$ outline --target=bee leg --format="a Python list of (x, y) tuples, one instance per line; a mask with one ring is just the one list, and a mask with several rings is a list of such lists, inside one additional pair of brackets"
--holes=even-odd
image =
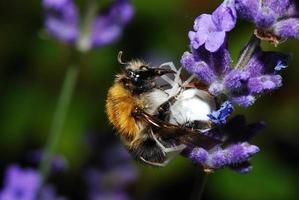
[(182, 83), (177, 81), (180, 81), (180, 79), (181, 67), (180, 69), (176, 69), (175, 64), (174, 66), (173, 62), (168, 62), (166, 63), (165, 63), (159, 66), (159, 68), (165, 66), (169, 66), (171, 69), (172, 70), (176, 72), (175, 76), (175, 80), (172, 80), (166, 76), (163, 76), (162, 79), (163, 79), (169, 84), (173, 86), (174, 85), (177, 83)]
[(179, 146), (169, 147), (165, 147), (157, 138), (154, 134), (152, 130), (151, 132), (152, 138), (156, 141), (157, 145), (167, 154), (167, 153), (171, 153), (173, 152), (177, 154), (181, 153), (186, 147), (187, 146), (183, 144), (177, 145)]
[(160, 166), (160, 163), (163, 163), (167, 158), (166, 159), (166, 154), (151, 136), (149, 133), (144, 133), (144, 137), (139, 140), (137, 145), (134, 148), (130, 149), (130, 151), (135, 157), (139, 159), (145, 163), (155, 166)]
[(195, 78), (195, 77), (194, 73), (193, 75), (192, 75), (182, 84), (184, 88), (185, 87)]
[(158, 67), (160, 68), (164, 66), (169, 66), (171, 69), (172, 70), (176, 72), (178, 71), (175, 66), (173, 62), (167, 62), (162, 64)]
[(162, 163), (154, 162), (153, 162), (146, 160), (142, 157), (139, 158), (143, 161), (143, 162), (154, 166), (161, 167), (165, 167), (168, 163), (168, 161), (165, 165), (165, 163), (167, 160)]
[(177, 146), (171, 147), (165, 147), (157, 138), (154, 134), (153, 131), (151, 131), (152, 137), (156, 142), (157, 144), (162, 150), (164, 152), (167, 159), (162, 163), (157, 163), (160, 165), (158, 166), (164, 167), (178, 155), (186, 148), (186, 145), (182, 144)]

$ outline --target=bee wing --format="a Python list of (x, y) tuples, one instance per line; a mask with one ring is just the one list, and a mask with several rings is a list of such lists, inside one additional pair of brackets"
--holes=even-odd
[(205, 149), (210, 149), (222, 142), (208, 136), (206, 136), (197, 131), (194, 131), (188, 128), (186, 128), (171, 124), (167, 122), (163, 121), (156, 117), (147, 113), (142, 110), (138, 110), (138, 116), (135, 116), (142, 120), (148, 123), (153, 127), (155, 135), (156, 134), (157, 134), (163, 138), (169, 139), (173, 139), (174, 140), (180, 144), (185, 144), (189, 146), (200, 147), (207, 148)]

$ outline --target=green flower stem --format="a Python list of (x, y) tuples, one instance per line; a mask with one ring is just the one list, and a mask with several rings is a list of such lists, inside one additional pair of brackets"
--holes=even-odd
[(39, 169), (40, 173), (43, 178), (43, 180), (46, 180), (49, 174), (51, 162), (52, 160), (57, 147), (57, 145), (61, 136), (62, 130), (65, 120), (69, 107), (72, 96), (76, 83), (78, 75), (79, 67), (77, 66), (70, 66), (67, 70), (65, 77), (60, 94), (56, 108), (54, 114), (48, 138), (47, 143), (44, 150), (43, 158), (40, 164)]
[(249, 61), (252, 56), (252, 55), (257, 47), (258, 47), (260, 43), (260, 39), (259, 39), (253, 34), (250, 40), (243, 51), (238, 60), (238, 62), (235, 68), (238, 69), (243, 69)]
[(194, 184), (193, 191), (191, 195), (191, 200), (201, 200), (202, 198), (203, 193), (205, 186), (207, 182), (208, 177), (208, 173), (201, 171), (203, 170), (197, 169), (196, 174), (195, 182)]
[(91, 47), (90, 41), (91, 29), (94, 18), (95, 19), (98, 9), (98, 2), (95, 0), (88, 0), (87, 3), (87, 7), (81, 24), (80, 37), (77, 43), (77, 49), (82, 52), (84, 52), (88, 51)]

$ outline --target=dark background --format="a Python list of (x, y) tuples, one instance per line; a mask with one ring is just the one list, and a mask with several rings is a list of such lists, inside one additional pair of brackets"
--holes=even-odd
[[(60, 194), (71, 197), (70, 199), (82, 199), (81, 172), (82, 168), (93, 153), (101, 156), (101, 148), (97, 148), (97, 152), (91, 150), (85, 139), (91, 132), (103, 139), (108, 138), (118, 141), (117, 137), (113, 137), (112, 129), (107, 120), (104, 110), (105, 97), (108, 89), (113, 81), (115, 73), (120, 72), (120, 67), (117, 62), (116, 57), (119, 50), (124, 50), (124, 61), (133, 58), (141, 58), (153, 64), (160, 64), (164, 62), (173, 61), (178, 67), (181, 56), (188, 48), (189, 41), (187, 34), (192, 27), (195, 17), (203, 13), (211, 13), (221, 1), (179, 0), (134, 0), (135, 17), (125, 30), (122, 38), (114, 44), (91, 51), (85, 54), (80, 65), (80, 73), (75, 92), (59, 144), (58, 152), (66, 157), (69, 162), (69, 170), (53, 181), (57, 186)], [(48, 37), (43, 28), (43, 12), (39, 1), (14, 1), (0, 1), (0, 167), (2, 176), (7, 164), (19, 162), (24, 164), (26, 155), (32, 150), (41, 149), (46, 141), (49, 128), (63, 78), (67, 67), (72, 62), (70, 54), (70, 47), (62, 44)], [(288, 40), (276, 48), (268, 44), (263, 44), (264, 48), (274, 50), (293, 53), (293, 59), (283, 73), (284, 81), (282, 88), (261, 98), (250, 108), (238, 108), (235, 113), (244, 113), (250, 122), (262, 120), (267, 122), (267, 128), (252, 141), (262, 149), (260, 153), (252, 159), (253, 171), (246, 175), (241, 175), (227, 169), (218, 171), (210, 176), (204, 194), (204, 198), (217, 200), (228, 199), (232, 200), (237, 199), (249, 200), (254, 199), (282, 199), (286, 200), (299, 198), (298, 184), (299, 180), (298, 165), (299, 161), (299, 125), (298, 121), (299, 111), (299, 94), (298, 90), (299, 58), (298, 40)], [(136, 163), (140, 172), (139, 179), (129, 189), (130, 194), (137, 199), (188, 199), (193, 189), (193, 182), (195, 175), (195, 168), (188, 159), (178, 158), (162, 170), (143, 166)], [(230, 48), (235, 62), (240, 50), (249, 38), (253, 29), (252, 24), (245, 22), (238, 22), (237, 27), (229, 34)]]

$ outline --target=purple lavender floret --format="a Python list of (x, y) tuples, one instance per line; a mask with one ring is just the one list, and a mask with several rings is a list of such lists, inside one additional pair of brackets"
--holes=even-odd
[(277, 72), (281, 71), (282, 69), (286, 69), (287, 67), (287, 63), (286, 63), (282, 61), (278, 61), (277, 65), (275, 66), (274, 70)]
[(235, 144), (229, 146), (225, 148), (219, 147), (219, 146), (209, 151), (207, 151), (201, 148), (194, 148), (191, 152), (189, 158), (193, 160), (193, 162), (202, 166), (206, 170), (213, 170), (222, 168), (228, 166), (232, 166), (240, 164), (247, 161), (254, 155), (259, 152), (259, 148), (246, 142)]
[(249, 162), (250, 158), (254, 155), (259, 152), (259, 147), (256, 146), (249, 143), (249, 140), (258, 132), (264, 127), (264, 123), (258, 123), (246, 125), (245, 117), (241, 116), (237, 116), (232, 119), (226, 124), (221, 127), (215, 128), (218, 132), (218, 137), (222, 136), (223, 143), (215, 146), (215, 147), (209, 150), (197, 147), (192, 149), (188, 151), (187, 156), (196, 164), (200, 165), (207, 172), (213, 171), (220, 168), (229, 167), (236, 171), (241, 173), (245, 173), (249, 172), (252, 168)]
[(80, 34), (78, 19), (78, 11), (73, 1), (71, 0), (43, 0), (43, 6), (45, 10), (45, 26), (47, 31), (52, 37), (56, 38), (60, 41), (70, 44), (74, 44), (77, 40), (79, 38)]
[[(209, 52), (204, 47), (200, 47), (197, 49), (191, 48), (192, 53), (188, 52), (185, 52), (182, 57), (181, 62), (184, 68), (191, 73), (196, 75), (199, 80), (208, 86), (209, 92), (215, 96), (225, 96), (233, 105), (237, 105), (247, 107), (251, 105), (255, 102), (257, 97), (264, 93), (272, 91), (278, 88), (282, 85), (282, 78), (277, 72), (282, 69), (285, 68), (289, 59), (289, 55), (275, 52), (265, 52), (258, 46), (254, 51), (248, 62), (241, 68), (237, 66), (233, 67), (229, 52), (225, 43), (215, 52)], [(239, 59), (242, 60), (243, 50)]]
[(132, 5), (127, 1), (125, 0), (118, 0), (113, 3), (110, 8), (108, 12), (108, 13), (97, 16), (94, 20), (92, 24), (91, 31), (90, 42), (92, 47), (97, 47), (105, 45), (112, 43), (117, 40), (118, 40), (122, 33), (122, 31), (125, 25), (132, 19), (134, 12)]
[(35, 171), (31, 169), (21, 169), (19, 166), (15, 165), (10, 165), (7, 169), (5, 173), (4, 184), (3, 183), (4, 186), (0, 193), (0, 199), (3, 200), (12, 200), (16, 199), (21, 200), (35, 200), (41, 183), (41, 176)]
[(259, 0), (235, 0), (235, 7), (237, 11), (239, 17), (253, 22), (256, 24), (257, 29), (262, 30), (268, 33), (271, 33), (281, 38), (299, 38), (299, 10), (298, 3), (294, 0), (269, 0), (265, 1)]
[[(110, 44), (118, 40), (122, 33), (124, 26), (132, 19), (134, 12), (132, 5), (130, 4), (128, 0), (115, 0), (106, 12), (97, 14), (87, 22), (85, 19), (80, 19), (78, 9), (72, 0), (43, 0), (43, 6), (45, 10), (45, 26), (48, 33), (53, 37), (64, 43), (76, 45), (80, 50), (85, 51), (94, 48)], [(79, 20), (89, 24), (82, 24), (82, 27), (79, 26)]]
[(188, 35), (191, 42), (191, 46), (195, 49), (197, 49), (204, 44), (205, 47), (208, 51), (213, 52), (217, 51), (222, 45), (225, 41), (226, 33), (232, 30), (235, 26), (237, 17), (236, 16), (236, 12), (234, 6), (234, 0), (226, 0), (211, 14), (213, 15), (207, 14), (203, 14), (196, 18), (194, 25), (194, 31), (190, 31)]
[(212, 113), (208, 114), (208, 116), (213, 123), (218, 124), (225, 124), (227, 119), (233, 111), (233, 107), (231, 103), (229, 101), (225, 101), (217, 111), (213, 111)]
[(50, 9), (60, 9), (62, 8), (71, 2), (70, 0), (43, 0), (42, 4), (45, 8)]

